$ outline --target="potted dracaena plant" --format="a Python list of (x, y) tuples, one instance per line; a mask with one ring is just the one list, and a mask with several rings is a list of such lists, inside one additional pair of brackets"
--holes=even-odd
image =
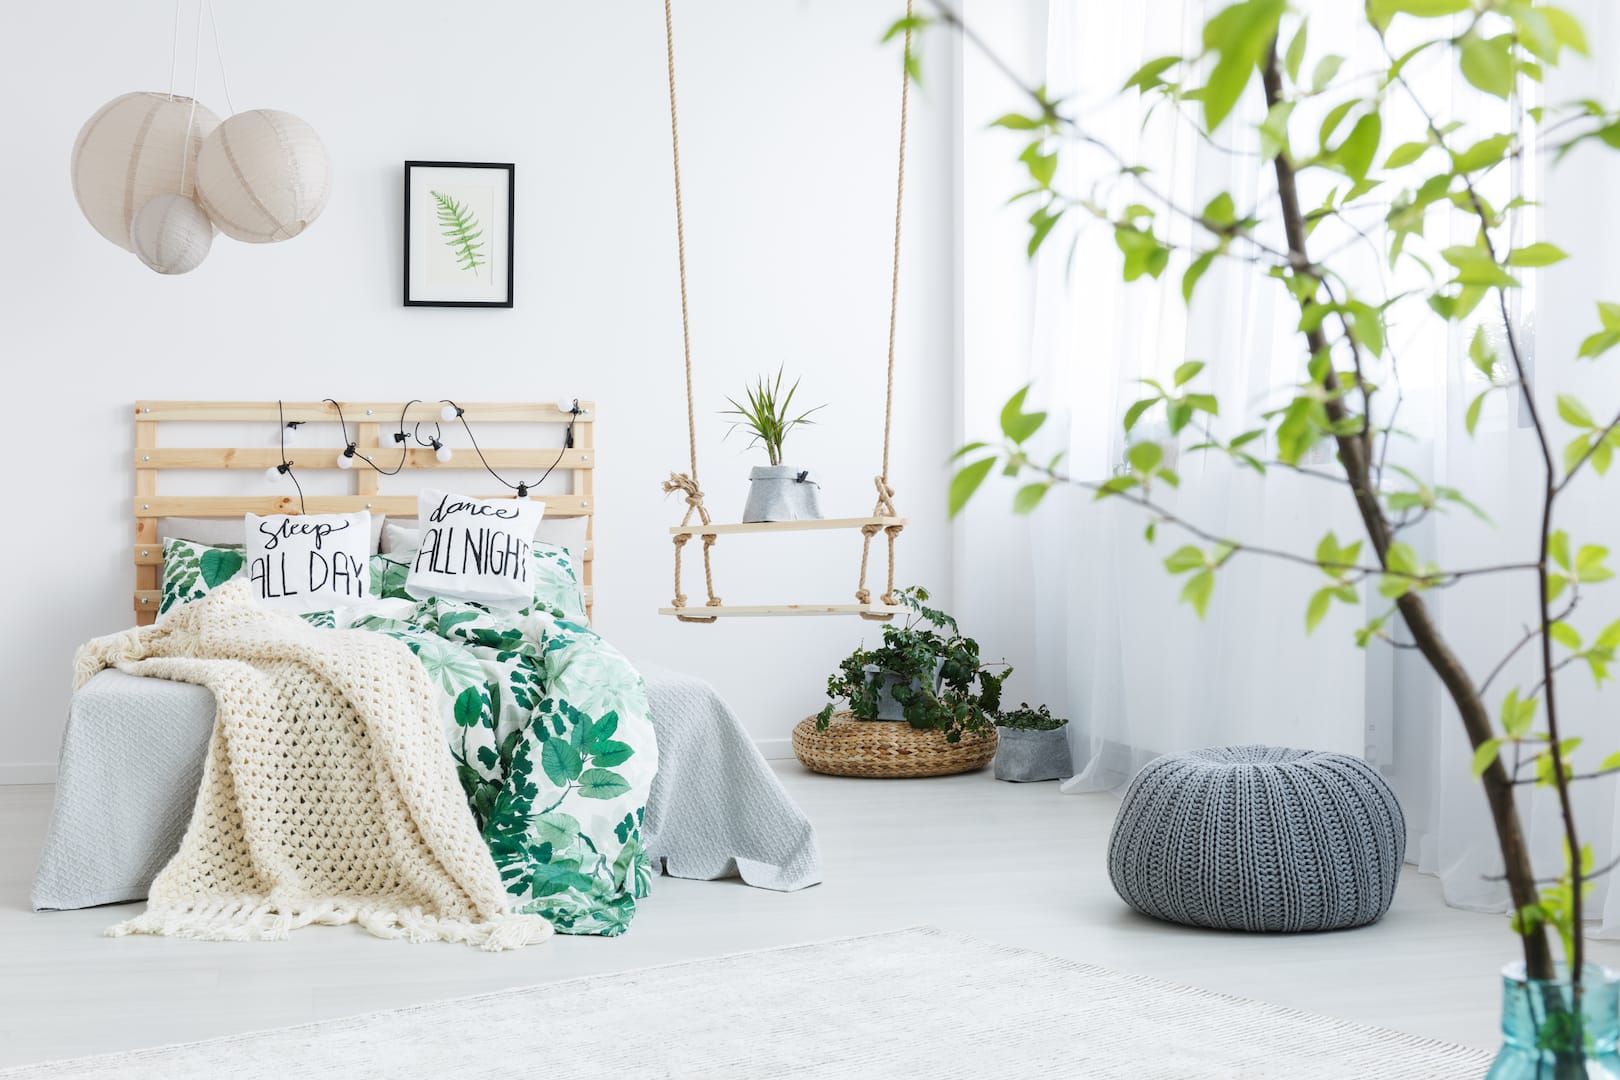
[(1004, 663), (986, 664), (981, 661), (978, 642), (961, 634), (954, 617), (927, 605), (930, 593), (920, 586), (899, 590), (898, 600), (912, 612), (902, 625), (884, 625), (882, 645), (872, 649), (859, 647), (841, 662), (837, 673), (829, 678), (827, 688), (828, 703), (817, 716), (817, 730), (826, 730), (841, 702), (857, 720), (905, 721), (916, 729), (940, 731), (947, 743), (958, 743), (964, 734), (984, 735), (995, 730), (1003, 684), (1012, 669)]
[[(1491, 1078), (1620, 1076), (1617, 975), (1586, 960), (1585, 901), (1595, 879), (1615, 867), (1584, 843), (1571, 787), (1620, 770), (1620, 753), (1596, 758), (1569, 733), (1556, 691), (1575, 662), (1603, 681), (1620, 643), (1620, 622), (1586, 640), (1565, 617), (1612, 575), (1602, 543), (1573, 544), (1558, 519), (1572, 480), (1606, 472), (1620, 441), (1620, 413), (1605, 421), (1572, 394), (1559, 395), (1555, 411), (1538, 391), (1514, 310), (1526, 273), (1567, 257), (1556, 244), (1520, 238), (1523, 199), (1489, 200), (1480, 184), (1537, 144), (1559, 160), (1576, 147), (1620, 149), (1620, 110), (1594, 100), (1532, 106), (1524, 94), (1569, 55), (1590, 52), (1582, 25), (1563, 8), (1528, 0), (1367, 0), (1359, 13), (1379, 60), (1345, 66), (1307, 37), (1310, 9), (1276, 0), (1238, 0), (1211, 6), (1197, 55), (1160, 57), (1141, 67), (1123, 88), (1226, 148), (1237, 140), (1272, 180), (1250, 207), (1229, 191), (1187, 206), (1122, 151), (1086, 129), (1072, 107), (1030, 84), (1017, 87), (1027, 105), (994, 123), (1021, 136), (1032, 257), (1067, 221), (1095, 221), (1114, 235), (1127, 281), (1156, 279), (1175, 263), (1189, 304), (1203, 275), (1217, 261), (1266, 277), (1298, 311), (1298, 382), (1274, 410), (1238, 424), (1199, 380), (1204, 365), (1188, 360), (1125, 413), (1127, 433), (1150, 412), (1165, 419), (1172, 441), (1197, 433), (1183, 453), (1214, 454), (1262, 474), (1300, 468), (1319, 443), (1335, 452), (1312, 473), (1340, 484), (1365, 536), (1345, 543), (1328, 532), (1313, 555), (1259, 548), (1178, 515), (1164, 495), (1179, 482), (1162, 441), (1139, 439), (1130, 447), (1128, 473), (1095, 481), (1069, 474), (1034, 445), (1047, 414), (1025, 409), (1026, 386), (1001, 411), (1001, 442), (968, 445), (949, 495), (955, 513), (995, 468), (1025, 477), (1014, 508), (1028, 513), (1054, 487), (1078, 487), (1144, 511), (1149, 544), (1165, 529), (1190, 538), (1165, 560), (1168, 572), (1186, 576), (1182, 597), (1202, 616), (1221, 570), (1237, 557), (1282, 558), (1317, 566), (1323, 578), (1305, 608), (1308, 633), (1332, 605), (1383, 601), (1356, 634), (1358, 646), (1383, 646), (1394, 628), (1434, 672), (1465, 730), (1498, 843), (1523, 960), (1504, 971), (1504, 1042)], [(1404, 529), (1414, 516), (1468, 504), (1456, 490), (1386, 466), (1386, 452), (1400, 447), (1389, 326), (1431, 319), (1456, 330), (1478, 310), (1484, 319), (1467, 350), (1480, 386), (1463, 419), (1471, 436), (1491, 395), (1514, 397), (1531, 436), (1539, 483), (1521, 497), (1523, 514), (1539, 523), (1531, 559), (1498, 567), (1443, 568), (1425, 559)], [(1434, 589), (1465, 588), (1482, 573), (1522, 573), (1534, 586), (1536, 616), (1508, 653), (1533, 656), (1535, 671), (1514, 688), (1466, 667), (1428, 606)], [(1515, 795), (1524, 784), (1552, 790), (1558, 810), (1565, 867), (1553, 878), (1537, 874)], [(1445, 111), (1408, 73), (1413, 59), (1450, 68), (1506, 116), (1481, 131), (1481, 115)], [(1601, 358), (1620, 344), (1620, 304), (1604, 303), (1574, 356), (1536, 356), (1536, 367)], [(1114, 193), (1064, 191), (1061, 160), (1082, 146), (1110, 161)], [(1359, 256), (1333, 234), (1348, 232), (1419, 285), (1388, 294), (1346, 263)], [(931, 12), (895, 22), (888, 36), (907, 40), (929, 26), (946, 26), (986, 48), (946, 0), (927, 0)], [(1233, 109), (1256, 82), (1266, 110), (1241, 126)], [(1301, 204), (1301, 177), (1335, 191), (1318, 210)], [(1596, 219), (1602, 208), (1561, 201), (1563, 218)], [(1308, 100), (1322, 123), (1292, 123), (1295, 105)], [(1170, 221), (1191, 225), (1192, 242), (1172, 240)], [(1016, 82), (1012, 67), (991, 53), (990, 59)], [(1447, 236), (1452, 214), (1468, 224)]]
[(769, 465), (753, 467), (750, 472), (750, 487), (742, 517), (742, 522), (763, 522), (819, 519), (823, 517), (819, 504), (818, 487), (808, 470), (784, 463), (783, 449), (786, 438), (797, 427), (815, 423), (809, 417), (826, 405), (819, 405), (793, 416), (792, 408), (799, 381), (783, 389), (783, 371), (780, 367), (773, 380), (761, 375), (752, 386), (746, 388), (743, 402), (728, 397), (731, 407), (722, 414), (736, 417), (727, 434), (742, 429), (750, 438), (750, 445), (765, 449)]

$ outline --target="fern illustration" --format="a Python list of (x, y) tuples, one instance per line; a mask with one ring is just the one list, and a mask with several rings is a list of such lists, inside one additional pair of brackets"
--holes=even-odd
[(438, 205), (438, 221), (446, 243), (454, 252), (462, 270), (474, 272), (487, 261), (487, 256), (482, 253), (483, 243), (477, 239), (484, 234), (475, 213), (469, 207), (437, 191), (430, 191), (431, 196)]

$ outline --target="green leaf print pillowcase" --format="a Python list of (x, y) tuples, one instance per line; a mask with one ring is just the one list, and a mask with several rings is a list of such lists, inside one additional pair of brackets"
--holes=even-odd
[(177, 606), (199, 600), (211, 591), (240, 574), (245, 564), (244, 552), (240, 549), (212, 547), (190, 541), (170, 538), (164, 541), (162, 583), (158, 614), (162, 615)]

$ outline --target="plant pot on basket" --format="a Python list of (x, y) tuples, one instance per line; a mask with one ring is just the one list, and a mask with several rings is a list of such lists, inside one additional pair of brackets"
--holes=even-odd
[(1030, 782), (1066, 779), (1073, 775), (1072, 757), (1066, 729), (1062, 727), (1050, 730), (1025, 730), (1003, 726), (998, 729), (998, 746), (993, 765), (994, 776), (999, 780), (1015, 782)]
[(769, 522), (822, 519), (823, 515), (819, 505), (819, 485), (810, 478), (809, 471), (790, 466), (753, 466), (750, 471), (750, 487), (741, 519), (746, 523)]

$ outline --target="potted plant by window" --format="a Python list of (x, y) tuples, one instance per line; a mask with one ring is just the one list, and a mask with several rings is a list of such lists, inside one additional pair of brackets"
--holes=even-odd
[(948, 743), (958, 742), (964, 734), (993, 733), (999, 710), (1002, 685), (1012, 671), (1005, 663), (982, 664), (978, 642), (961, 634), (954, 618), (925, 604), (930, 594), (919, 586), (899, 591), (899, 601), (913, 612), (902, 625), (885, 625), (882, 645), (874, 649), (858, 648), (840, 663), (839, 671), (828, 680), (828, 703), (817, 716), (817, 730), (825, 730), (841, 702), (858, 721), (903, 720), (918, 729), (939, 731)]
[(783, 372), (780, 367), (773, 380), (761, 375), (754, 385), (746, 389), (744, 402), (727, 398), (732, 407), (723, 414), (738, 417), (727, 434), (740, 428), (751, 436), (751, 444), (765, 448), (770, 465), (753, 467), (750, 472), (750, 488), (742, 516), (744, 522), (790, 521), (822, 518), (818, 496), (818, 486), (808, 470), (783, 464), (783, 443), (788, 434), (796, 427), (815, 423), (808, 417), (826, 405), (818, 405), (795, 416), (791, 412), (793, 399), (799, 385), (798, 379), (783, 391)]
[(1007, 711), (998, 718), (998, 745), (993, 764), (996, 779), (1013, 782), (1029, 782), (1068, 778), (1073, 774), (1072, 757), (1066, 731), (1067, 718), (1053, 716), (1044, 704), (1035, 709), (1024, 702), (1018, 709)]

